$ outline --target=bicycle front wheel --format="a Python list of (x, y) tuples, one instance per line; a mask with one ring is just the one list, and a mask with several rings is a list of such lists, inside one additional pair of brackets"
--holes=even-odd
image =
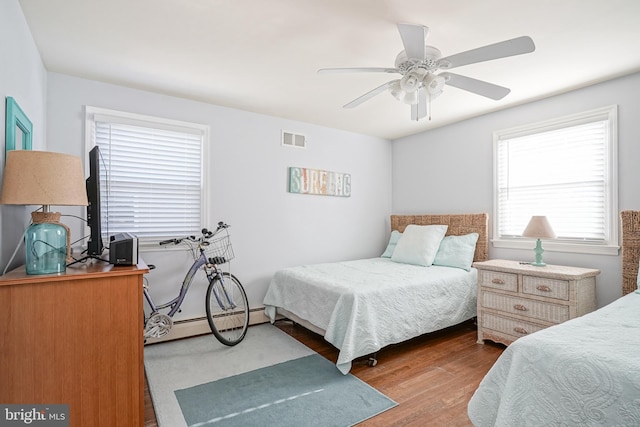
[(244, 337), (248, 328), (249, 318), (249, 309), (248, 300), (245, 291), (240, 282), (235, 276), (227, 272), (223, 272), (212, 280), (208, 287), (206, 295), (206, 311), (209, 324), (214, 336), (223, 344), (229, 346), (233, 346), (239, 343)]

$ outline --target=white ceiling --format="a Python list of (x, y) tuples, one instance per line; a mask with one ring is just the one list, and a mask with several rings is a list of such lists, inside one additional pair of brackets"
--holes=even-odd
[[(19, 0), (45, 66), (50, 71), (57, 72), (201, 101), (391, 139), (409, 135), (449, 123), (571, 90), (640, 70), (640, 0), (186, 0)], [(524, 35), (532, 36), (537, 48), (533, 53), (457, 68), (454, 72), (511, 88), (510, 95), (498, 102), (451, 87), (432, 103), (432, 120), (410, 121), (410, 109), (385, 92), (352, 110), (341, 106), (396, 76), (382, 73), (317, 75), (319, 67), (391, 67), (403, 46), (395, 23), (402, 22), (426, 25), (431, 29), (427, 42), (439, 48), (444, 56)]]

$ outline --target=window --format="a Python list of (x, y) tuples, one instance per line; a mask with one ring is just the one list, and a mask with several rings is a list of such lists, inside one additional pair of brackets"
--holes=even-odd
[(134, 233), (141, 243), (150, 243), (173, 237), (198, 234), (206, 216), (205, 186), (207, 181), (203, 162), (207, 157), (205, 153), (208, 136), (208, 126), (94, 108), (86, 106), (86, 152), (96, 145), (100, 147), (101, 155), (100, 167), (101, 177), (101, 214), (103, 238), (122, 232)]
[(546, 215), (558, 238), (552, 241), (545, 242), (545, 249), (558, 251), (609, 254), (617, 254), (618, 246), (617, 218), (617, 152), (616, 148), (617, 106), (612, 106), (553, 120), (495, 132), (494, 137), (494, 247), (530, 248), (532, 242), (520, 236), (532, 215)]

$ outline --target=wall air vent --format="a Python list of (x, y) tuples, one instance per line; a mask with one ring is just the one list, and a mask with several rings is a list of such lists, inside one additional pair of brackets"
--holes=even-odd
[(285, 146), (301, 148), (306, 148), (306, 138), (304, 135), (291, 133), (283, 130), (282, 133), (282, 145)]

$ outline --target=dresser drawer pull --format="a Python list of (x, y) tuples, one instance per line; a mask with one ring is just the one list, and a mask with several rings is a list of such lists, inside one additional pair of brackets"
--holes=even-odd
[(526, 335), (529, 333), (523, 328), (519, 327), (515, 327), (514, 330), (517, 333)]
[(538, 290), (542, 292), (551, 292), (551, 288), (545, 285), (539, 285), (535, 288)]
[(513, 305), (514, 309), (521, 311), (528, 311), (527, 307), (523, 306), (525, 305), (518, 304)]
[(497, 278), (494, 278), (492, 281), (492, 283), (497, 284), (501, 284), (499, 285), (505, 284), (505, 281), (501, 279)]

